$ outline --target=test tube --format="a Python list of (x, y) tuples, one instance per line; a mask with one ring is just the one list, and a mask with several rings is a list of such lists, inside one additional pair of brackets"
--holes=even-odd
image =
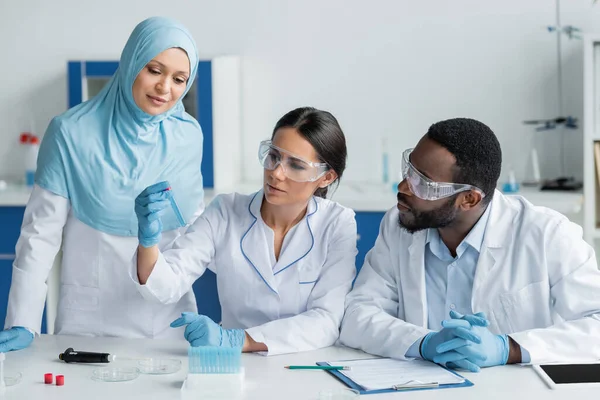
[(170, 199), (171, 205), (174, 212), (178, 220), (181, 227), (183, 227), (187, 224), (186, 223), (176, 202), (174, 198), (174, 197), (171, 196)]
[[(186, 223), (178, 206), (173, 196), (170, 197), (170, 202), (173, 210), (176, 216), (181, 227), (185, 227)], [(170, 191), (172, 187), (168, 187), (165, 191)]]

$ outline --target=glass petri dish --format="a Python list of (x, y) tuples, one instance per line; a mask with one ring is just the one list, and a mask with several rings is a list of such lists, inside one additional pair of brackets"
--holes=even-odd
[(148, 358), (150, 359), (143, 359), (138, 362), (138, 368), (142, 374), (169, 374), (177, 372), (181, 369), (181, 361), (177, 359)]
[(130, 381), (136, 379), (139, 375), (141, 371), (137, 368), (133, 367), (104, 367), (96, 369), (92, 372), (92, 379), (99, 381), (108, 382), (117, 382)]
[(357, 390), (340, 388), (341, 389), (325, 390), (319, 392), (318, 400), (341, 400), (354, 399), (358, 399), (360, 394)]
[(9, 386), (13, 386), (17, 384), (21, 381), (22, 377), (22, 375), (20, 372), (13, 375), (5, 375), (4, 378), (5, 385), (8, 387)]

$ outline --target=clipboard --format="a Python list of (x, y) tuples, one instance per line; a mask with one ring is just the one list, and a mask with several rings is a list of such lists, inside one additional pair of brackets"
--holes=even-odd
[[(421, 385), (413, 385), (407, 386), (397, 385), (393, 388), (385, 389), (368, 390), (357, 384), (339, 370), (328, 370), (326, 371), (350, 388), (359, 391), (360, 395), (376, 394), (383, 393), (389, 393), (405, 391), (413, 391), (428, 390), (454, 388), (468, 387), (475, 386), (471, 381), (465, 378), (454, 371), (440, 365), (440, 367), (465, 380), (461, 383), (451, 384), (429, 384), (425, 383)], [(316, 364), (320, 366), (326, 366), (330, 365), (329, 362), (317, 362)], [(337, 361), (341, 363), (344, 361), (356, 361), (354, 360)]]

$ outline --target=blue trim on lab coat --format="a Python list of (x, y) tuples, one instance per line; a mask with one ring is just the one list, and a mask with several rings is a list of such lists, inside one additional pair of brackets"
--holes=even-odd
[(311, 200), (313, 201), (315, 205), (315, 209), (312, 213), (307, 215), (306, 218), (306, 223), (310, 233), (312, 242), (310, 247), (308, 251), (303, 255), (299, 258), (280, 270), (274, 273), (274, 275), (276, 275), (285, 270), (291, 266), (307, 256), (313, 248), (314, 246), (314, 237), (308, 218), (318, 211), (318, 205), (313, 197)]
[(278, 292), (270, 286), (256, 267), (249, 258), (244, 251), (242, 244), (244, 239), (249, 232), (252, 227), (257, 223), (257, 219), (251, 211), (251, 206), (256, 196), (261, 192), (259, 191), (253, 196), (249, 203), (248, 208), (248, 212), (253, 216), (254, 220), (242, 237), (240, 241), (240, 248), (243, 255), (246, 260), (247, 260), (257, 273), (270, 290), (276, 294), (278, 294)]
[[(249, 232), (256, 223), (258, 218), (253, 214), (251, 210), (251, 206), (256, 196), (262, 192), (258, 191), (252, 198), (249, 203), (248, 207), (248, 211), (254, 220), (242, 237), (240, 241), (240, 248), (243, 255), (246, 260), (247, 260), (270, 290), (277, 294), (279, 293), (275, 289), (270, 286), (256, 267), (246, 254), (244, 251), (242, 244), (244, 239)], [(273, 274), (276, 275), (290, 267), (299, 261), (307, 256), (312, 250), (314, 246), (314, 237), (308, 218), (318, 211), (318, 205), (313, 196), (312, 200), (315, 205), (315, 210), (311, 213), (306, 216), (306, 221), (311, 237), (311, 245), (308, 251), (303, 255), (280, 270)], [(298, 282), (301, 284), (307, 284), (317, 282), (315, 281), (313, 282)]]

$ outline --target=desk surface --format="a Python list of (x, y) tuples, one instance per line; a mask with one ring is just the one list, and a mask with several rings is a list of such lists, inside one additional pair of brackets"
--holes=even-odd
[[(8, 388), (2, 400), (25, 399), (45, 399), (49, 400), (92, 399), (177, 399), (187, 371), (187, 341), (139, 340), (111, 338), (95, 338), (42, 335), (28, 349), (8, 353), (5, 368), (9, 374), (19, 370), (24, 376), (19, 384)], [(245, 399), (262, 399), (309, 400), (316, 399), (320, 390), (344, 387), (341, 383), (324, 371), (301, 371), (284, 369), (285, 364), (311, 365), (318, 361), (327, 361), (371, 357), (364, 353), (340, 347), (332, 347), (316, 351), (270, 357), (265, 357), (254, 354), (243, 354), (243, 361), (246, 371)], [(566, 396), (575, 396), (579, 400), (600, 398), (600, 387), (593, 388), (552, 390), (548, 388), (531, 368), (512, 365), (485, 369), (478, 374), (464, 373), (476, 386), (468, 388), (461, 388), (373, 395), (372, 400), (401, 399), (434, 399), (443, 394), (447, 400), (482, 399), (490, 400), (525, 399), (562, 399)], [(68, 364), (58, 360), (57, 355), (69, 347), (79, 350), (107, 352), (123, 357), (158, 357), (177, 358), (182, 360), (182, 370), (172, 375), (142, 375), (133, 381), (116, 383), (97, 382), (90, 378), (92, 371), (98, 365)], [(65, 375), (65, 386), (43, 385), (43, 374), (49, 372)], [(131, 361), (121, 361), (111, 365), (130, 365), (135, 363)]]
[[(382, 185), (366, 183), (343, 182), (338, 190), (334, 192), (332, 199), (356, 211), (377, 212), (385, 212), (396, 204), (396, 193), (390, 184), (386, 186)], [(523, 196), (536, 205), (550, 208), (567, 215), (578, 214), (583, 204), (583, 194), (579, 192), (572, 192), (540, 191), (536, 188), (523, 188), (518, 194)], [(5, 189), (0, 191), (0, 206), (26, 206), (31, 190), (22, 185), (10, 185)], [(260, 183), (243, 183), (230, 190), (216, 191), (212, 189), (205, 190), (205, 203), (207, 204), (219, 193), (227, 193), (235, 191), (248, 194), (254, 192), (260, 188)]]

